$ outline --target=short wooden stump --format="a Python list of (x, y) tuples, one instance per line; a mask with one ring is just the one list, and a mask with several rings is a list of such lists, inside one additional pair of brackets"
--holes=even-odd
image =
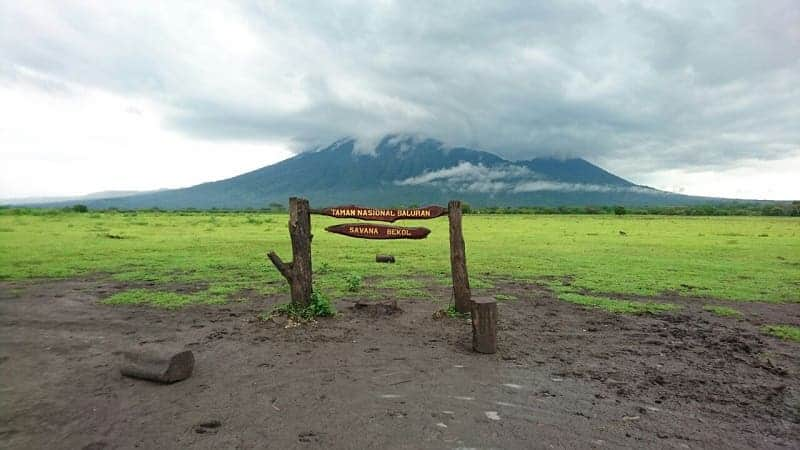
[(376, 262), (381, 263), (395, 263), (395, 257), (392, 255), (377, 254), (379, 255), (376, 255)]
[(488, 297), (478, 297), (472, 299), (471, 306), (471, 317), (473, 336), (473, 350), (480, 353), (491, 354), (496, 353), (496, 336), (497, 308), (496, 299)]
[(195, 360), (192, 352), (188, 350), (178, 351), (171, 351), (167, 349), (154, 348), (138, 349), (122, 353), (123, 359), (120, 369), (121, 374), (128, 377), (143, 379), (167, 384), (176, 382), (188, 378), (192, 373)]

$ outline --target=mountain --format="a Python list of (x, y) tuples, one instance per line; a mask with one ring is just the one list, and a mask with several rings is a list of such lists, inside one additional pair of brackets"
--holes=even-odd
[(445, 203), (450, 199), (460, 199), (475, 206), (574, 205), (659, 205), (707, 202), (713, 199), (680, 195), (638, 185), (610, 173), (583, 159), (538, 158), (524, 161), (510, 161), (488, 152), (460, 147), (447, 147), (437, 140), (390, 134), (368, 152), (358, 148), (355, 139), (342, 139), (324, 148), (299, 154), (287, 160), (231, 178), (181, 189), (167, 190), (83, 202), (93, 208), (157, 208), (170, 209), (187, 208), (210, 209), (264, 208), (271, 203), (285, 204), (290, 196), (304, 196), (316, 207), (353, 203), (375, 206)]

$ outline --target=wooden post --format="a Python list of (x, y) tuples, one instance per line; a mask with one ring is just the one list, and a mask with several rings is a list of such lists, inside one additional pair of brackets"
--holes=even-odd
[(286, 279), (290, 286), (292, 304), (303, 307), (310, 305), (312, 289), (311, 241), (313, 237), (311, 232), (309, 200), (291, 197), (289, 207), (289, 229), (292, 245), (293, 260), (285, 264), (273, 250), (268, 253), (269, 259)]
[(496, 331), (497, 313), (496, 300), (492, 298), (480, 297), (474, 299), (471, 304), (471, 316), (473, 336), (473, 350), (480, 353), (492, 354), (496, 352)]
[(462, 219), (461, 202), (456, 200), (449, 201), (448, 208), (449, 227), (450, 237), (450, 246), (451, 268), (455, 308), (459, 313), (466, 313), (470, 311), (471, 296), (466, 263), (465, 245), (462, 232), (462, 227), (461, 223)]

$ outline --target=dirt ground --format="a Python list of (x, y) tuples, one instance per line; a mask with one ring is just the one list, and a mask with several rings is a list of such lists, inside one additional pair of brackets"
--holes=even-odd
[[(766, 323), (800, 324), (800, 304), (728, 304), (745, 312), (745, 319), (720, 318), (702, 310), (703, 301), (669, 299), (685, 307), (678, 313), (637, 316), (615, 315), (559, 301), (549, 291), (534, 284), (499, 282), (497, 292), (512, 293), (520, 299), (499, 303), (499, 353), (483, 356), (469, 351), (471, 327), (463, 320), (431, 318), (440, 305), (427, 301), (400, 301), (402, 313), (377, 317), (348, 308), (348, 301), (337, 302), (338, 317), (295, 328), (256, 319), (258, 314), (284, 297), (259, 298), (218, 306), (189, 307), (174, 312), (145, 307), (105, 306), (99, 301), (126, 286), (102, 279), (0, 284), (0, 448), (142, 448), (279, 448), (800, 448), (800, 345), (760, 334), (759, 326)], [(193, 350), (197, 362), (192, 377), (170, 386), (121, 377), (117, 366), (121, 350), (151, 345), (169, 345)], [(447, 288), (431, 287), (443, 298), (450, 297)]]

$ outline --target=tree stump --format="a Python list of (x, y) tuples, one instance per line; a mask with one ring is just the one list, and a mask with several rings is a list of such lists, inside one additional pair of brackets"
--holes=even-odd
[(450, 236), (450, 245), (451, 267), (455, 308), (460, 313), (466, 313), (470, 311), (471, 295), (466, 263), (465, 245), (462, 230), (462, 214), (460, 201), (455, 200), (449, 202), (448, 207), (449, 228)]
[(268, 258), (289, 283), (291, 294), (291, 300), (293, 304), (302, 307), (308, 306), (311, 300), (312, 288), (311, 242), (313, 237), (311, 233), (310, 210), (308, 200), (292, 197), (290, 201), (289, 210), (290, 217), (289, 222), (289, 229), (292, 246), (293, 260), (285, 264), (273, 250), (268, 253)]
[(480, 297), (472, 300), (471, 307), (471, 317), (473, 336), (473, 350), (480, 353), (492, 354), (496, 352), (496, 336), (497, 308), (496, 299), (485, 297)]
[(187, 350), (176, 352), (160, 351), (152, 350), (139, 350), (123, 352), (123, 361), (120, 367), (121, 375), (164, 383), (173, 383), (188, 378), (192, 373), (195, 359), (192, 352)]
[(395, 263), (395, 259), (393, 255), (383, 255), (380, 254), (376, 255), (376, 262), (381, 263)]

